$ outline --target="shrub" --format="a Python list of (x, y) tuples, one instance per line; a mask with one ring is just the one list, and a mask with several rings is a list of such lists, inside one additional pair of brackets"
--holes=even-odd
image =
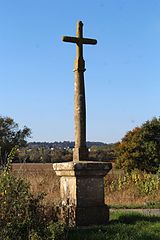
[(12, 175), (10, 168), (13, 157), (16, 151), (15, 147), (11, 152), (8, 158), (8, 162), (6, 168), (2, 172), (0, 176), (0, 220), (1, 236), (3, 236), (3, 239), (11, 240), (18, 239), (24, 239), (22, 240), (28, 239), (29, 234), (34, 230), (40, 235), (44, 235), (44, 232), (42, 230), (44, 226), (43, 211), (41, 203), (43, 196), (42, 194), (34, 196), (29, 192), (29, 184), (23, 180)]
[(66, 238), (66, 229), (64, 224), (62, 223), (64, 222), (52, 222), (54, 221), (50, 222), (48, 226), (49, 234), (50, 237), (48, 238), (51, 240), (65, 240)]
[(133, 130), (128, 132), (123, 138), (121, 142), (119, 143), (115, 149), (116, 159), (116, 167), (119, 168), (129, 171), (131, 171), (136, 168), (143, 171), (151, 172), (155, 173), (158, 169), (160, 165), (160, 118), (154, 118), (150, 121), (148, 121), (143, 124), (139, 127), (134, 128)]
[(17, 145), (23, 147), (21, 146), (26, 146), (26, 138), (31, 136), (31, 130), (25, 126), (22, 130), (20, 129), (17, 123), (15, 123), (13, 119), (9, 117), (4, 117), (0, 116), (0, 165), (4, 166), (6, 163), (6, 159), (9, 153), (14, 146)]
[(42, 204), (44, 194), (39, 194), (35, 196), (30, 193), (29, 188), (29, 184), (23, 180), (14, 176), (10, 171), (11, 167), (12, 160), (16, 152), (16, 148), (13, 148), (8, 158), (7, 164), (5, 168), (0, 175), (0, 228), (1, 230), (0, 235), (0, 239), (9, 240), (41, 240), (52, 239), (56, 240), (63, 239), (64, 232), (64, 228), (62, 224), (50, 222), (45, 214), (44, 206)]

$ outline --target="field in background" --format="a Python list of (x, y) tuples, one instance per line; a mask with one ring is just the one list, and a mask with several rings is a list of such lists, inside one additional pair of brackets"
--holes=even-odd
[[(123, 171), (119, 170), (118, 171), (113, 168), (110, 172), (105, 178), (105, 203), (112, 206), (123, 206), (121, 205), (137, 207), (136, 206), (152, 207), (160, 205), (160, 180), (158, 176), (158, 178), (153, 175), (144, 175), (136, 172), (131, 175), (125, 175)], [(50, 205), (58, 203), (60, 199), (59, 186), (59, 178), (55, 174), (52, 168), (52, 164), (48, 163), (40, 164), (30, 164), (12, 164), (12, 171), (18, 176), (27, 180), (31, 185), (31, 193), (35, 194), (44, 192), (46, 195), (44, 200), (45, 204)]]
[(33, 194), (35, 194), (44, 192), (46, 195), (44, 198), (44, 203), (50, 205), (58, 203), (60, 198), (59, 185), (59, 178), (56, 176), (54, 170), (53, 172), (52, 164), (48, 163), (43, 164), (39, 163), (32, 164), (26, 163), (28, 164), (12, 164), (12, 172), (17, 176), (25, 180), (30, 183), (30, 189)]
[(121, 170), (117, 170), (113, 168), (113, 169), (105, 178), (105, 194), (106, 198), (105, 199), (107, 204), (111, 206), (125, 206), (138, 207), (138, 206), (146, 208), (160, 208), (160, 177), (159, 173), (155, 174), (148, 174), (144, 172), (137, 170), (132, 171), (130, 174), (126, 173), (125, 173)]

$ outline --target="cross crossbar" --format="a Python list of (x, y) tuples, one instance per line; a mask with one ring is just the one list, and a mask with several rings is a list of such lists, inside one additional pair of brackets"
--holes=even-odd
[(97, 44), (97, 40), (96, 39), (84, 38), (73, 37), (67, 36), (63, 36), (62, 39), (64, 42), (68, 42), (80, 44), (89, 44), (93, 45)]

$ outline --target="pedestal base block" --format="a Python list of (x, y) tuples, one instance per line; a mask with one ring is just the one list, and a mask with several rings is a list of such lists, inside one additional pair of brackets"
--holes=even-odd
[(105, 225), (108, 223), (109, 219), (109, 209), (107, 205), (103, 205), (103, 206), (82, 207), (70, 206), (59, 206), (57, 211), (59, 220), (63, 221), (66, 225), (71, 226), (81, 226), (100, 225)]
[(104, 202), (104, 183), (103, 178), (109, 171), (112, 167), (111, 163), (80, 161), (82, 162), (77, 162), (59, 163), (53, 164), (53, 168), (58, 176), (60, 176), (60, 187), (61, 205), (60, 210), (61, 220), (64, 220), (68, 225), (75, 226), (103, 225), (107, 223), (109, 218), (109, 211), (107, 207)]
[(75, 224), (77, 226), (81, 226), (98, 225), (106, 225), (109, 220), (109, 209), (106, 204), (102, 206), (86, 207), (77, 207), (76, 211), (76, 215)]

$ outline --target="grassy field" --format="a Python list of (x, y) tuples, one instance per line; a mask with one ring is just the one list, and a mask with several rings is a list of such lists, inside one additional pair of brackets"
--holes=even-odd
[(160, 217), (152, 216), (145, 216), (140, 214), (134, 213), (125, 213), (118, 211), (120, 212), (113, 213), (111, 214), (111, 218), (109, 224), (109, 225), (101, 227), (74, 229), (69, 231), (68, 238), (70, 240), (123, 240), (160, 240)]

